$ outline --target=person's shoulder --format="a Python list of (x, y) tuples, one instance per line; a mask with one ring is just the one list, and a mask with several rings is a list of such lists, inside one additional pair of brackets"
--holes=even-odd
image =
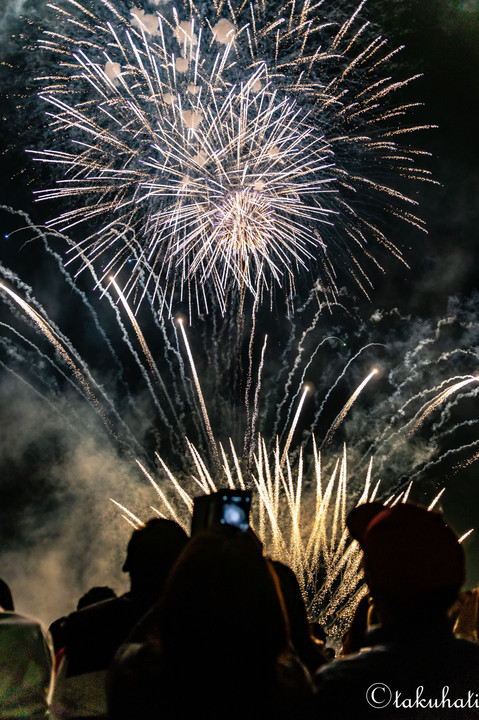
[(30, 656), (31, 660), (42, 664), (45, 660), (50, 666), (53, 659), (53, 648), (50, 633), (39, 619), (14, 612), (1, 612), (0, 617), (0, 641), (2, 649), (2, 657), (19, 654), (25, 657)]
[(164, 659), (159, 645), (148, 642), (127, 642), (121, 644), (115, 654), (114, 659), (114, 665), (119, 668), (124, 668), (126, 669), (134, 667), (138, 668), (147, 667), (157, 670), (163, 669), (164, 665)]
[(0, 624), (4, 627), (13, 627), (37, 629), (45, 633), (45, 629), (40, 621), (33, 617), (21, 614), (11, 611), (2, 611), (0, 614)]
[(32, 619), (27, 616), (19, 614), (13, 611), (3, 610), (3, 608), (0, 612), (0, 622), (4, 624), (24, 623), (29, 621)]
[(330, 716), (340, 720), (361, 719), (367, 716), (369, 709), (367, 702), (367, 690), (370, 685), (377, 682), (388, 663), (383, 660), (386, 651), (381, 647), (374, 647), (346, 657), (337, 659), (319, 669), (314, 677), (315, 691), (312, 703), (313, 713), (318, 716)]
[(128, 594), (118, 597), (104, 600), (77, 610), (71, 613), (66, 618), (64, 623), (68, 626), (87, 625), (91, 623), (100, 623), (108, 618), (118, 619), (129, 613), (132, 604)]
[(362, 671), (369, 670), (373, 671), (377, 667), (383, 668), (387, 664), (390, 653), (387, 647), (382, 645), (366, 648), (357, 653), (342, 658), (338, 658), (320, 668), (315, 675), (315, 682), (316, 686), (337, 680), (341, 682), (348, 678), (355, 679)]

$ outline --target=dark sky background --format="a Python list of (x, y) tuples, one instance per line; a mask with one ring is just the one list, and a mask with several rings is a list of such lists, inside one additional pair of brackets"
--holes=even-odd
[[(387, 348), (364, 353), (364, 363), (334, 398), (322, 432), (354, 388), (377, 358), (383, 367), (383, 374), (343, 431), (354, 459), (353, 481), (360, 483), (362, 456), (387, 425), (392, 411), (402, 404), (393, 397), (399, 386), (416, 392), (454, 374), (477, 373), (479, 336), (477, 312), (479, 199), (479, 149), (476, 112), (479, 70), (479, 9), (473, 0), (369, 0), (365, 12), (394, 45), (404, 44), (399, 75), (424, 73), (407, 92), (424, 103), (417, 120), (439, 126), (416, 137), (415, 144), (432, 153), (428, 165), (439, 184), (419, 187), (420, 214), (427, 220), (428, 235), (413, 231), (400, 222), (390, 224), (388, 237), (404, 249), (410, 269), (390, 258), (385, 261), (385, 273), (375, 272), (371, 302), (347, 292), (348, 315), (326, 317), (320, 331), (342, 338), (344, 348), (333, 348), (308, 374), (319, 390), (331, 384), (354, 352), (369, 342), (383, 342)], [(73, 605), (76, 597), (96, 582), (122, 588), (117, 569), (130, 531), (108, 500), (111, 495), (132, 508), (147, 508), (152, 501), (147, 485), (134, 479), (127, 451), (106, 441), (101, 424), (64, 378), (50, 379), (48, 362), (31, 358), (26, 349), (16, 352), (11, 332), (5, 329), (6, 340), (0, 358), (1, 465), (0, 490), (0, 574), (10, 582), (22, 608), (50, 620)], [(24, 150), (38, 142), (44, 132), (30, 80), (35, 73), (35, 53), (25, 51), (43, 18), (43, 2), (0, 0), (4, 12), (0, 24), (0, 89), (2, 93), (2, 172), (0, 178), (0, 203), (29, 214), (35, 224), (42, 224), (44, 208), (32, 204), (32, 190), (39, 187), (38, 167), (33, 167)], [(52, 256), (47, 256), (41, 241), (26, 233), (3, 237), (24, 224), (24, 219), (2, 212), (0, 262), (34, 288), (35, 295), (93, 366), (112, 397), (124, 397), (106, 346), (72, 288), (66, 284)], [(477, 537), (467, 541), (469, 585), (479, 582), (479, 503), (478, 462), (458, 471), (455, 467), (468, 453), (427, 469), (428, 441), (438, 429), (430, 423), (403, 451), (385, 442), (378, 460), (378, 473), (391, 485), (417, 472), (416, 498), (425, 502), (435, 490), (447, 486), (441, 507), (460, 534), (475, 526)], [(214, 379), (210, 361), (222, 354), (209, 348), (207, 324), (191, 328), (193, 348), (212, 407), (221, 393), (222, 407), (210, 410), (220, 428), (225, 412), (231, 412), (230, 427), (237, 417), (227, 406), (228, 391), (237, 404), (238, 384), (230, 372)], [(118, 410), (133, 423), (149, 451), (160, 442), (165, 453), (170, 442), (159, 427), (137, 373), (120, 354), (124, 384), (128, 384), (135, 401), (119, 400)], [(306, 311), (298, 315), (294, 329), (276, 310), (259, 313), (257, 327), (271, 335), (272, 356), (265, 365), (265, 402), (274, 407), (275, 381), (282, 373), (278, 359), (292, 332), (297, 341), (311, 319)], [(436, 422), (463, 428), (442, 438), (441, 451), (477, 440), (478, 399), (472, 395)], [(462, 354), (439, 364), (435, 360), (457, 346)], [(121, 334), (109, 325), (108, 333), (121, 345)], [(454, 316), (445, 333), (440, 319)], [(231, 338), (231, 326), (226, 323), (222, 338)], [(416, 349), (427, 337), (429, 342), (421, 354)], [(10, 324), (10, 307), (0, 320)], [(308, 409), (305, 420), (313, 420), (314, 408)]]

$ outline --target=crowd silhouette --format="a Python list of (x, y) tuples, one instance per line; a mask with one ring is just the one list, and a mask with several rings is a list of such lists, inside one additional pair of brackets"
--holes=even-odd
[(347, 518), (348, 530), (362, 549), (366, 588), (335, 658), (323, 629), (309, 620), (297, 577), (290, 568), (265, 556), (262, 545), (252, 531), (215, 521), (189, 538), (176, 522), (156, 517), (134, 531), (129, 542), (123, 571), (130, 574), (130, 590), (118, 598), (110, 587), (93, 587), (78, 600), (77, 609), (45, 629), (39, 621), (16, 613), (9, 586), (0, 579), (0, 718), (71, 720), (184, 720), (196, 717), (214, 720), (271, 720), (345, 719), (471, 720), (479, 716), (478, 592), (460, 592), (465, 579), (464, 550), (441, 514), (407, 502), (388, 507), (374, 501), (356, 507)]

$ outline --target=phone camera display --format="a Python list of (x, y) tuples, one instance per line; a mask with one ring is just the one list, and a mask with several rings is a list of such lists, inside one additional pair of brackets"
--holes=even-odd
[(221, 522), (224, 524), (232, 525), (242, 530), (247, 530), (249, 525), (248, 516), (248, 511), (242, 505), (238, 504), (238, 500), (243, 502), (243, 498), (236, 498), (228, 498), (222, 507), (222, 511)]

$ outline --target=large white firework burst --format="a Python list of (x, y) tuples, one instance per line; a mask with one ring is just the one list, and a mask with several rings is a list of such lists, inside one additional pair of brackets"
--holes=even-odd
[(209, 295), (215, 296), (224, 311), (229, 292), (251, 293), (257, 301), (277, 285), (289, 296), (293, 295), (298, 270), (311, 270), (333, 294), (337, 289), (337, 267), (349, 272), (366, 293), (370, 284), (365, 263), (380, 264), (368, 242), (380, 243), (400, 258), (400, 252), (370, 220), (373, 205), (421, 226), (420, 220), (403, 208), (414, 203), (386, 180), (391, 168), (410, 178), (425, 179), (428, 174), (415, 166), (418, 152), (398, 147), (395, 138), (417, 128), (401, 124), (411, 105), (393, 105), (387, 98), (409, 81), (392, 82), (383, 70), (393, 54), (380, 37), (365, 42), (367, 23), (358, 22), (359, 9), (343, 23), (324, 16), (323, 3), (291, 2), (274, 6), (267, 2), (210, 5), (186, 3), (182, 10), (166, 4), (152, 14), (133, 6), (122, 13), (107, 0), (64, 1), (53, 6), (59, 30), (47, 30), (41, 42), (57, 66), (43, 82), (42, 96), (54, 110), (49, 113), (59, 147), (35, 152), (36, 159), (59, 165), (65, 175), (51, 188), (38, 192), (40, 199), (66, 200), (66, 210), (48, 223), (66, 232), (77, 224), (72, 257), (99, 267), (100, 282), (113, 275), (136, 304), (149, 291), (169, 313), (177, 296), (195, 300), (199, 311), (208, 307)]

